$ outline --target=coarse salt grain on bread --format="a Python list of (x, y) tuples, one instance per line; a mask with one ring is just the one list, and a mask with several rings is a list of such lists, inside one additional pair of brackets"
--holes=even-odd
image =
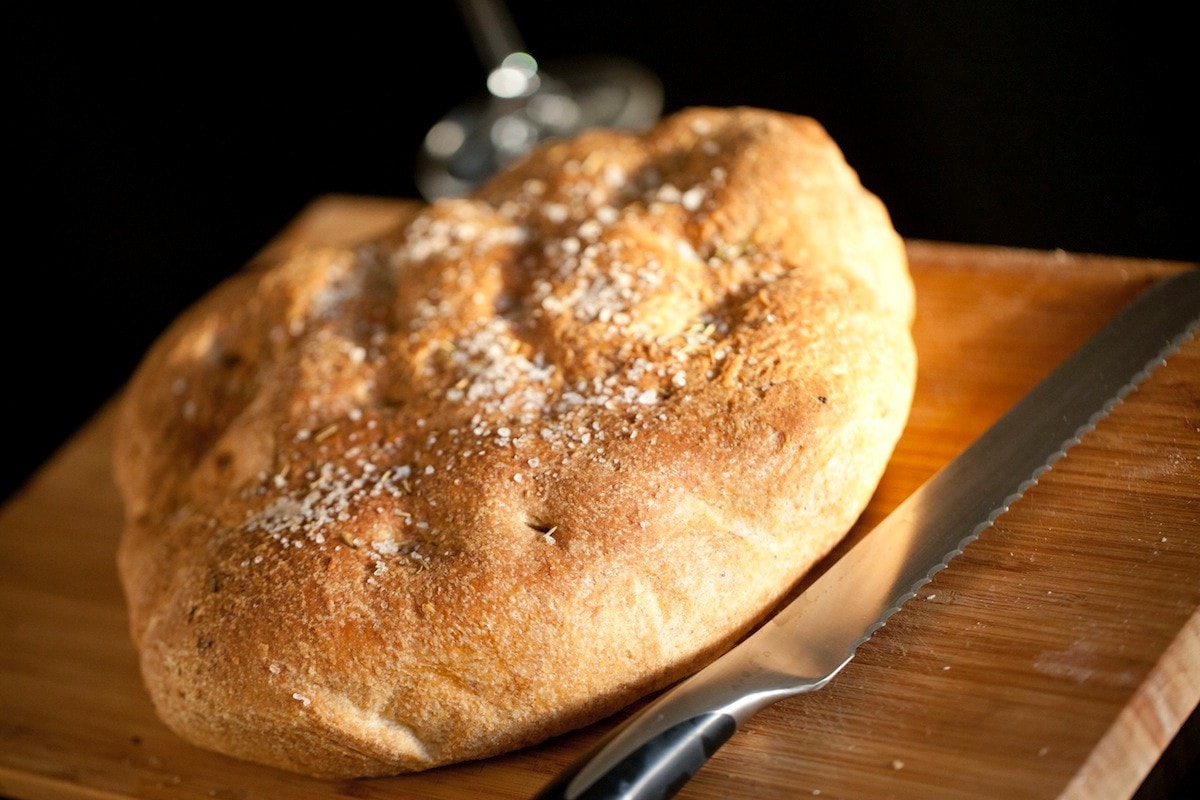
[(915, 383), (914, 298), (903, 245), (882, 202), (864, 188), (822, 126), (807, 118), (753, 108), (690, 108), (669, 117), (645, 134), (596, 130), (541, 147), (465, 199), (408, 204), (402, 225), (355, 248), (312, 247), (230, 278), (186, 312), (154, 344), (128, 384), (119, 415), (114, 469), (128, 513), (118, 561), (144, 681), (159, 715), (177, 733), (201, 747), (314, 776), (349, 777), (403, 773), (514, 750), (597, 720), (699, 668), (744, 636), (848, 531), (871, 497), (905, 424)]

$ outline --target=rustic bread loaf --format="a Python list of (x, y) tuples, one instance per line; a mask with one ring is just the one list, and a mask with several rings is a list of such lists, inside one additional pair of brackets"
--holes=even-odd
[(203, 748), (311, 775), (345, 777), (401, 773), (510, 751), (599, 719), (702, 666), (745, 634), (845, 535), (872, 495), (905, 423), (914, 387), (913, 293), (902, 244), (882, 203), (865, 189), (825, 131), (811, 119), (751, 108), (692, 108), (671, 116), (643, 135), (599, 130), (545, 145), (465, 199), (410, 206), (394, 231), (354, 248), (315, 247), (240, 273), (184, 313), (151, 349), (129, 383), (119, 413), (114, 469), (128, 512), (118, 563), (145, 684), (163, 721)]

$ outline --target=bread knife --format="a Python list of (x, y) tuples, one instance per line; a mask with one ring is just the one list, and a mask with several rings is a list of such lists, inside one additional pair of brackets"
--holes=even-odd
[(786, 606), (742, 642), (632, 715), (536, 795), (534, 800), (647, 800), (673, 797), (748, 719), (775, 701), (826, 687), (853, 657), (856, 650), (925, 584), (996, 520), (1063, 455), (1200, 328), (1200, 270), (1189, 270), (1159, 281), (1144, 291), (962, 452), (929, 479)]

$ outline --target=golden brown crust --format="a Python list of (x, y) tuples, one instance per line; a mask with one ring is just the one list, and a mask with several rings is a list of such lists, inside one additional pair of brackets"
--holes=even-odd
[(464, 200), (411, 205), (402, 226), (355, 249), (315, 248), (230, 280), (183, 315), (153, 347), (131, 381), (120, 413), (115, 468), (128, 516), (118, 561), (146, 686), (166, 723), (197, 745), (319, 777), (391, 774), (501, 753), (594, 721), (695, 669), (739, 638), (845, 535), (873, 492), (905, 422), (914, 386), (913, 295), (902, 244), (879, 200), (864, 189), (824, 131), (812, 120), (762, 110), (697, 108), (674, 115), (643, 136), (601, 130), (543, 147)]

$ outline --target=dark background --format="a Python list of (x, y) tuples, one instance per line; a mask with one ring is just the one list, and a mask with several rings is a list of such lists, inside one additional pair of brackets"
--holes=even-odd
[[(9, 212), (5, 311), (0, 317), (7, 430), (0, 496), (8, 496), (121, 386), (150, 342), (179, 311), (244, 262), (312, 199), (329, 191), (414, 197), (413, 160), (425, 131), (453, 106), (482, 89), (483, 69), (453, 2), (392, 4), (389, 10), (351, 2), (288, 9), (276, 18), (249, 16), (245, 6), (159, 5), (135, 14), (105, 6), (68, 12), (13, 4), (6, 29), (8, 162)], [(1195, 191), (1200, 172), (1192, 114), (1196, 104), (1196, 35), (1183, 4), (991, 2), (665, 2), (545, 3), (511, 0), (508, 7), (532, 53), (543, 60), (594, 54), (630, 57), (662, 78), (667, 112), (692, 104), (757, 105), (812, 115), (825, 124), (869, 187), (883, 198), (905, 237), (1166, 259), (1199, 259)]]

